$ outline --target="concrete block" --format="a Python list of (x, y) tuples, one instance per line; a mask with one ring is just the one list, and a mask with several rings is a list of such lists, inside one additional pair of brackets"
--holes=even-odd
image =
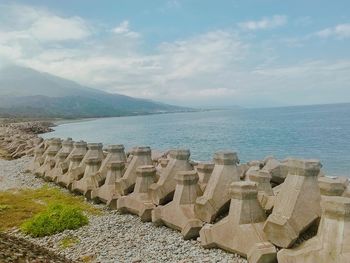
[(229, 215), (214, 225), (208, 224), (204, 226), (200, 232), (200, 238), (202, 246), (209, 248), (218, 247), (230, 252), (236, 253), (244, 257), (249, 257), (251, 262), (276, 262), (276, 250), (272, 244), (268, 240), (263, 230), (263, 226), (266, 219), (265, 211), (262, 208), (257, 198), (258, 192), (256, 184), (248, 181), (244, 181), (242, 182), (235, 182), (231, 184), (230, 191), (231, 199)]
[(124, 174), (122, 178), (117, 179), (115, 186), (116, 192), (113, 197), (110, 203), (110, 207), (113, 208), (117, 207), (117, 199), (124, 195), (131, 193), (134, 189), (136, 181), (137, 175), (136, 171), (139, 166), (152, 165), (151, 152), (150, 147), (137, 147), (133, 149), (132, 158), (126, 169)]
[(79, 194), (83, 194), (85, 196), (89, 199), (91, 199), (91, 192), (92, 190), (97, 188), (97, 183), (94, 179), (94, 175), (96, 174), (100, 167), (102, 162), (101, 158), (92, 157), (90, 158), (85, 160), (85, 169), (83, 177), (79, 180), (75, 181), (73, 181), (72, 185), (71, 190)]
[(185, 149), (180, 149), (178, 150), (171, 150), (169, 153), (169, 162), (162, 172), (157, 183), (151, 185), (150, 187), (153, 203), (157, 205), (164, 204), (172, 200), (176, 185), (175, 177), (178, 171), (186, 171), (193, 170), (193, 166), (189, 163), (190, 151)]
[(248, 176), (249, 180), (256, 183), (257, 184), (258, 192), (258, 199), (260, 203), (260, 204), (265, 211), (271, 212), (274, 205), (275, 197), (273, 190), (270, 183), (271, 177), (270, 173), (268, 171), (264, 170), (260, 170), (256, 171), (251, 171)]
[(139, 216), (142, 222), (151, 221), (151, 213), (155, 206), (152, 201), (149, 189), (150, 185), (155, 182), (156, 176), (156, 168), (152, 165), (147, 165), (143, 166), (139, 166), (136, 171), (137, 175), (134, 191), (130, 195), (120, 197), (117, 201), (117, 209), (124, 213), (130, 213), (135, 214)]
[(113, 161), (108, 164), (107, 165), (107, 173), (105, 181), (103, 185), (98, 188), (93, 189), (91, 193), (91, 199), (92, 199), (96, 202), (101, 202), (105, 203), (109, 206), (113, 197), (116, 193), (116, 189), (115, 185), (116, 181), (122, 177), (124, 172), (125, 166), (125, 162), (115, 161)]
[(56, 181), (57, 177), (60, 173), (61, 169), (60, 170), (60, 165), (64, 162), (65, 162), (67, 158), (73, 149), (73, 145), (74, 143), (70, 137), (62, 142), (62, 147), (58, 153), (57, 154), (54, 161), (54, 165), (53, 169), (46, 171), (44, 178), (49, 181)]
[(29, 164), (25, 171), (25, 172), (29, 173), (33, 173), (36, 170), (43, 164), (44, 160), (43, 156), (44, 152), (44, 149), (42, 148), (36, 148), (34, 151), (34, 157), (32, 161)]
[(211, 174), (212, 174), (214, 167), (214, 163), (206, 162), (202, 162), (197, 165), (196, 168), (197, 174), (198, 172), (199, 179), (198, 183), (202, 191), (204, 191), (207, 185)]
[(320, 192), (317, 179), (321, 166), (320, 162), (316, 160), (304, 160), (290, 159), (287, 164), (289, 170), (288, 175), (278, 195), (276, 196), (272, 213), (268, 218), (264, 227), (264, 231), (271, 242), (277, 246), (285, 248), (292, 246), (301, 233), (303, 232), (320, 217), (321, 212), (320, 203)]
[(73, 145), (73, 149), (69, 155), (66, 160), (59, 165), (60, 173), (57, 177), (56, 182), (57, 180), (57, 183), (65, 187), (69, 188), (75, 179), (72, 174), (72, 170), (73, 171), (79, 167), (83, 159), (87, 152), (87, 143), (83, 141), (78, 141), (80, 142), (75, 142)]
[(107, 167), (109, 163), (114, 162), (121, 162), (126, 163), (126, 156), (124, 150), (124, 146), (122, 145), (110, 145), (107, 149), (107, 154), (103, 161), (99, 170), (94, 176), (94, 180), (96, 183), (96, 187), (97, 187), (101, 186), (104, 182), (106, 178), (108, 169)]
[(350, 258), (350, 208), (350, 199), (345, 197), (331, 196), (324, 196), (321, 203), (322, 207), (322, 215), (318, 231), (316, 236), (308, 240), (296, 248), (290, 249), (283, 249), (278, 252), (278, 262), (283, 263), (297, 263), (301, 262), (306, 263), (327, 263), (331, 262), (342, 263), (348, 263)]
[(203, 221), (209, 223), (213, 222), (219, 214), (228, 210), (231, 197), (230, 195), (229, 188), (231, 183), (240, 180), (240, 175), (239, 171), (237, 167), (238, 159), (236, 152), (217, 152), (214, 156), (214, 163), (215, 165), (211, 176), (210, 177), (205, 190), (202, 196), (197, 198), (195, 206), (195, 211), (199, 218)]
[(344, 177), (336, 177), (338, 176), (332, 177), (325, 176), (323, 177), (319, 177), (318, 179), (318, 183), (320, 188), (320, 192), (322, 196), (342, 196), (347, 187), (349, 183), (348, 178)]
[(45, 156), (44, 162), (39, 168), (34, 171), (34, 175), (40, 177), (44, 177), (45, 173), (50, 170), (53, 169), (55, 162), (55, 158), (57, 154), (60, 150), (62, 145), (62, 143), (61, 139), (57, 138), (54, 138), (50, 140), (48, 144), (49, 145), (46, 151)]
[(177, 173), (176, 178), (177, 183), (173, 200), (169, 203), (163, 206), (156, 207), (152, 213), (152, 221), (158, 225), (164, 224), (165, 225), (176, 230), (179, 230), (185, 239), (190, 239), (198, 237), (199, 231), (203, 226), (203, 222), (196, 217), (194, 210), (194, 205), (198, 196), (202, 195), (202, 192), (198, 184), (199, 177), (196, 171), (183, 171)]
[(277, 185), (283, 183), (288, 173), (288, 166), (287, 168), (286, 162), (281, 162), (273, 158), (268, 158), (266, 162), (266, 163), (262, 169), (269, 172), (271, 175), (272, 176), (271, 181)]

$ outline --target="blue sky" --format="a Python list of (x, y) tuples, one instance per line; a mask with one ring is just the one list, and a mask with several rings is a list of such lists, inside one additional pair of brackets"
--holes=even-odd
[(0, 65), (15, 63), (68, 78), (85, 85), (113, 92), (187, 106), (224, 106), (235, 105), (258, 107), (344, 102), (350, 102), (350, 1), (327, 1), (305, 0), (301, 1), (253, 0), (240, 1), (232, 0), (210, 1), (200, 0), (108, 1), (76, 0), (46, 1), (0, 1)]

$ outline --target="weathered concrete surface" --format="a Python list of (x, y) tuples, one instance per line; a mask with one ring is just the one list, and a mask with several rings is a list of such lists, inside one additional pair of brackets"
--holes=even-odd
[(46, 180), (51, 181), (56, 181), (57, 176), (59, 175), (61, 170), (60, 167), (61, 163), (63, 163), (67, 158), (73, 149), (73, 143), (74, 143), (71, 138), (67, 138), (66, 140), (62, 141), (62, 147), (58, 153), (57, 154), (54, 161), (53, 161), (52, 165), (54, 165), (53, 169), (49, 170), (46, 171), (44, 177)]
[(36, 148), (34, 152), (34, 157), (33, 159), (29, 164), (25, 171), (25, 172), (30, 173), (34, 173), (32, 172), (36, 170), (43, 164), (44, 160), (43, 156), (44, 150), (43, 148)]
[(195, 206), (195, 211), (198, 217), (203, 221), (209, 223), (213, 222), (220, 213), (228, 210), (231, 197), (229, 192), (229, 188), (231, 183), (240, 180), (240, 175), (238, 167), (237, 169), (237, 164), (239, 161), (236, 152), (217, 152), (214, 156), (214, 161), (215, 165), (211, 176), (210, 177), (205, 190), (203, 196), (197, 198)]
[(283, 263), (297, 263), (301, 262), (306, 263), (328, 263), (332, 262), (341, 263), (348, 263), (350, 259), (350, 199), (345, 197), (329, 196), (325, 196), (322, 200), (322, 216), (317, 235), (311, 239), (302, 244), (298, 247), (293, 249), (283, 249), (278, 252), (278, 262)]
[(199, 163), (196, 167), (196, 170), (198, 174), (199, 178), (198, 184), (199, 184), (202, 191), (204, 192), (205, 189), (207, 185), (211, 174), (212, 174), (214, 167), (214, 163), (206, 162), (201, 162), (203, 163)]
[(176, 185), (175, 177), (178, 171), (186, 171), (193, 170), (193, 168), (189, 161), (190, 151), (186, 149), (180, 149), (178, 150), (171, 150), (169, 153), (169, 162), (166, 167), (163, 169), (158, 181), (150, 186), (151, 193), (152, 199), (154, 204), (159, 205), (164, 204), (172, 200)]
[[(73, 179), (70, 189), (76, 192), (84, 195), (88, 198), (91, 198), (91, 190), (98, 187), (98, 182), (96, 182), (94, 176), (99, 170), (102, 162), (105, 156), (102, 149), (103, 145), (100, 143), (89, 143), (87, 146), (88, 150), (81, 163), (78, 167), (73, 169), (71, 173)], [(82, 173), (82, 168), (84, 170)]]
[(73, 145), (73, 149), (72, 151), (64, 162), (60, 164), (60, 173), (57, 177), (57, 183), (67, 188), (71, 186), (71, 184), (75, 179), (72, 174), (72, 171), (74, 171), (74, 169), (78, 168), (87, 152), (87, 143), (83, 141), (78, 141), (80, 142), (75, 142)]
[(134, 188), (136, 181), (137, 175), (136, 171), (139, 166), (148, 165), (152, 165), (151, 152), (150, 147), (135, 147), (132, 153), (132, 157), (122, 178), (117, 179), (115, 186), (115, 192), (110, 203), (110, 207), (114, 209), (117, 208), (117, 201), (121, 196), (126, 195), (132, 192)]
[(99, 165), (98, 171), (92, 173), (90, 168), (88, 172), (85, 168), (84, 176), (80, 180), (73, 182), (72, 187), (73, 190), (82, 194), (87, 198), (90, 199), (94, 198), (94, 196), (91, 192), (101, 186), (104, 182), (106, 178), (107, 174), (107, 167), (109, 163), (117, 161), (125, 162), (126, 158), (123, 145), (110, 145), (107, 150), (107, 154), (106, 158), (102, 159), (104, 157), (100, 154), (95, 157), (101, 161)]
[(120, 197), (117, 201), (117, 209), (124, 213), (128, 212), (139, 216), (142, 222), (151, 221), (151, 213), (155, 206), (152, 201), (149, 189), (150, 185), (154, 183), (156, 179), (156, 168), (152, 165), (146, 165), (144, 166), (139, 166), (136, 171), (137, 175), (134, 191), (130, 195)]
[(271, 175), (271, 181), (277, 185), (283, 183), (288, 173), (288, 169), (287, 165), (285, 161), (281, 162), (273, 158), (268, 158), (266, 161), (266, 163), (262, 169), (269, 172)]
[(47, 149), (45, 154), (44, 152), (45, 158), (44, 163), (37, 169), (33, 171), (34, 175), (35, 175), (39, 177), (44, 177), (45, 173), (53, 168), (55, 164), (55, 158), (57, 154), (60, 150), (62, 146), (62, 142), (61, 139), (57, 138), (52, 138), (48, 143), (48, 147)]
[(96, 188), (98, 188), (96, 186), (97, 182), (94, 180), (94, 176), (100, 168), (102, 160), (101, 158), (91, 157), (90, 158), (85, 160), (85, 168), (84, 175), (81, 179), (77, 181), (73, 181), (72, 185), (71, 190), (77, 193), (82, 194), (89, 199), (91, 199), (91, 191)]
[(106, 179), (103, 185), (100, 187), (92, 190), (91, 195), (91, 199), (92, 199), (97, 202), (101, 202), (105, 203), (109, 205), (113, 197), (116, 193), (116, 187), (115, 185), (116, 181), (122, 177), (124, 172), (125, 166), (125, 162), (117, 161), (113, 161), (108, 164), (107, 165), (107, 172)]
[(331, 177), (325, 176), (323, 177), (319, 177), (318, 180), (321, 195), (324, 196), (342, 196), (344, 193), (346, 189), (349, 184), (349, 182), (348, 178), (344, 177)]
[(157, 206), (152, 212), (152, 222), (158, 225), (162, 225), (163, 224), (171, 228), (181, 231), (181, 233), (185, 239), (190, 239), (198, 237), (199, 231), (203, 226), (203, 222), (196, 217), (194, 210), (194, 205), (198, 196), (202, 195), (202, 192), (198, 184), (199, 177), (196, 171), (184, 171), (177, 173), (176, 178), (177, 183), (173, 200), (164, 206)]
[(257, 183), (258, 193), (258, 199), (260, 204), (264, 210), (270, 212), (272, 209), (274, 205), (275, 197), (273, 190), (270, 183), (271, 177), (270, 173), (269, 172), (265, 170), (261, 170), (255, 171), (251, 170), (249, 174), (247, 174), (248, 179), (253, 182)]
[(104, 182), (106, 178), (108, 169), (107, 167), (109, 163), (114, 162), (121, 162), (126, 163), (126, 156), (124, 150), (124, 146), (122, 145), (110, 145), (107, 149), (107, 155), (102, 162), (101, 166), (98, 172), (94, 175), (93, 176), (93, 180), (95, 183), (94, 189), (102, 185)]
[(263, 226), (266, 219), (265, 212), (260, 205), (257, 198), (258, 191), (255, 183), (247, 181), (242, 182), (235, 182), (231, 184), (230, 196), (232, 197), (230, 206), (229, 215), (214, 225), (205, 225), (200, 232), (200, 237), (201, 243), (204, 247), (209, 248), (218, 247), (231, 252), (237, 253), (244, 257), (248, 257), (249, 262), (276, 262), (276, 250), (274, 246), (268, 242), (267, 238), (263, 230)]
[(320, 217), (321, 212), (320, 203), (320, 192), (317, 179), (321, 166), (320, 162), (316, 160), (305, 160), (289, 159), (287, 163), (289, 171), (286, 179), (279, 193), (276, 197), (272, 213), (268, 218), (264, 226), (264, 231), (271, 242), (279, 247), (288, 248), (293, 244), (302, 232), (303, 232)]

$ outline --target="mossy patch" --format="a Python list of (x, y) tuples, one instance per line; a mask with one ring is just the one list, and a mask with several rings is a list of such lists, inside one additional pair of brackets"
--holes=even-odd
[(67, 236), (63, 238), (60, 242), (60, 246), (63, 250), (64, 249), (74, 246), (76, 244), (80, 243), (80, 241), (78, 237), (72, 236)]
[(82, 211), (76, 207), (59, 204), (50, 204), (45, 211), (41, 212), (30, 219), (24, 222), (21, 226), (21, 230), (25, 233), (30, 235), (34, 237), (41, 237), (51, 235), (62, 232), (67, 229), (72, 230), (77, 229), (84, 225), (88, 224), (88, 219), (86, 215), (84, 215)]
[(0, 210), (0, 230), (6, 230), (15, 227), (19, 227), (23, 222), (46, 210), (49, 205), (58, 204), (65, 206), (69, 206), (90, 214), (98, 214), (103, 212), (88, 203), (87, 203), (82, 196), (76, 196), (66, 193), (59, 189), (46, 186), (38, 189), (32, 189), (12, 190), (0, 192), (0, 206), (5, 206), (8, 208)]

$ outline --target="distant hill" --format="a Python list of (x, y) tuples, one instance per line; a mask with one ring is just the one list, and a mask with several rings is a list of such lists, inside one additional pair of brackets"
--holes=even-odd
[(0, 117), (39, 117), (70, 118), (99, 117), (109, 117), (159, 113), (188, 111), (189, 109), (143, 99), (139, 99), (117, 94), (113, 94), (82, 86), (75, 82), (46, 73), (39, 72), (33, 69), (15, 66), (0, 69)]

